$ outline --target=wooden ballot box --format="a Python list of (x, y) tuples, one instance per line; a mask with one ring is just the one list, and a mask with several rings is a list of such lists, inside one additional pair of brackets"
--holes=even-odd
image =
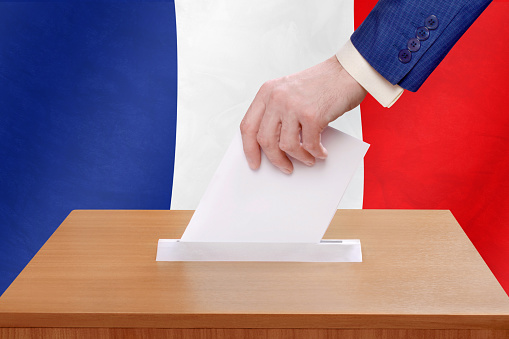
[(77, 210), (72, 212), (12, 284), (0, 298), (0, 338), (71, 338), (76, 337), (115, 338), (337, 338), (509, 338), (509, 299), (457, 222), (449, 211), (423, 210), (339, 210), (324, 238), (361, 239), (363, 263), (231, 262), (155, 262), (158, 238), (180, 238), (192, 215), (193, 211), (133, 211)]

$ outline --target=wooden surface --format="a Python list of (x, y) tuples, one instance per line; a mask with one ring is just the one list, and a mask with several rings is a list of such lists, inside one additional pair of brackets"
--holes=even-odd
[(27, 328), (23, 329), (15, 328), (10, 329), (0, 328), (0, 339), (53, 338), (70, 339), (75, 338), (80, 339), (87, 338), (100, 339), (113, 338), (132, 339), (147, 338), (186, 339), (237, 339), (241, 338), (258, 339), (262, 338), (275, 339), (395, 339), (505, 339), (509, 338), (508, 332), (503, 330), (465, 330), (395, 329), (185, 329), (117, 328)]
[(45, 327), (79, 327), (115, 328), (126, 332), (130, 328), (194, 329), (301, 329), (305, 331), (333, 329), (360, 329), (367, 331), (378, 329), (432, 330), (443, 329), (473, 333), (472, 338), (507, 337), (509, 326), (509, 299), (449, 211), (381, 210), (339, 210), (324, 238), (361, 238), (364, 263), (303, 263), (155, 262), (158, 238), (179, 238), (192, 215), (192, 211), (73, 211), (8, 289), (0, 298), (0, 335), (7, 335), (12, 328)]

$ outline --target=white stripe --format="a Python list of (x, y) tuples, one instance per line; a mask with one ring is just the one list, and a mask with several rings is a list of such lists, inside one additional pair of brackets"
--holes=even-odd
[[(241, 120), (259, 88), (267, 80), (297, 72), (316, 64), (332, 56), (349, 38), (353, 30), (353, 0), (326, 0), (320, 1), (296, 0), (175, 0), (178, 49), (178, 96), (175, 165), (171, 209), (195, 209), (223, 155), (239, 126)], [(339, 208), (361, 208), (363, 195), (363, 168), (360, 168), (346, 192)], [(330, 125), (352, 135), (362, 139), (360, 110), (356, 108)]]

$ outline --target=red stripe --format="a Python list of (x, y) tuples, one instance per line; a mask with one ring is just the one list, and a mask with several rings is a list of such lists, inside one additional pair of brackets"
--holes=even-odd
[[(506, 101), (509, 97), (507, 82), (509, 71), (505, 58), (509, 50), (506, 39), (509, 35), (507, 20), (509, 16), (509, 3), (505, 1), (493, 2), (462, 38), (417, 93), (406, 92), (391, 109), (384, 109), (369, 96), (361, 106), (364, 139), (372, 145), (365, 159), (365, 185), (364, 208), (450, 209), (505, 290), (509, 294), (509, 112)], [(355, 25), (359, 25), (377, 1), (356, 1), (355, 6)]]

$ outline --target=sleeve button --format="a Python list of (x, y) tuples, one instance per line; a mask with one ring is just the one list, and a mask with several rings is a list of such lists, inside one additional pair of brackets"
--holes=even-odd
[(412, 58), (410, 50), (404, 49), (399, 52), (398, 57), (399, 61), (405, 64), (409, 62), (410, 62), (411, 58)]
[(419, 50), (421, 45), (420, 42), (420, 40), (416, 38), (415, 38), (408, 40), (407, 46), (408, 50), (412, 52), (415, 52)]
[(430, 34), (428, 28), (421, 26), (416, 29), (416, 37), (421, 41), (428, 39)]
[(425, 19), (425, 27), (430, 30), (433, 30), (437, 28), (439, 24), (437, 17), (434, 15), (430, 15), (429, 17)]

